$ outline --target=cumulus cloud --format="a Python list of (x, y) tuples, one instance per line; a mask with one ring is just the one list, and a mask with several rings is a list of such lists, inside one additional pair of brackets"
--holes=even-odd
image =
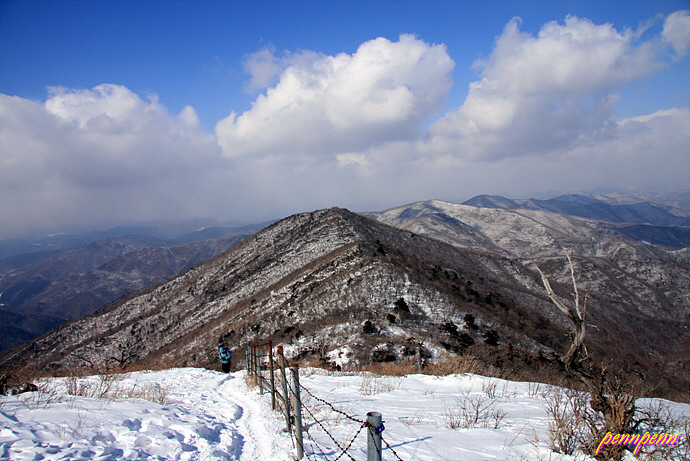
[(325, 55), (308, 50), (302, 50), (295, 52), (291, 52), (286, 50), (277, 55), (273, 46), (269, 46), (247, 56), (244, 62), (244, 68), (250, 76), (250, 80), (247, 86), (248, 91), (255, 91), (262, 90), (277, 83), (279, 75), (287, 68), (293, 65), (299, 67), (309, 67), (317, 60), (326, 58)]
[(197, 178), (220, 157), (215, 138), (201, 129), (195, 110), (188, 106), (178, 114), (171, 114), (153, 98), (145, 101), (125, 87), (116, 85), (100, 85), (92, 89), (72, 90), (52, 87), (44, 104), (0, 94), (0, 196), (0, 216), (13, 216), (11, 226), (18, 228), (66, 224), (77, 216), (105, 220), (115, 216), (140, 219), (157, 215), (157, 211), (175, 206), (170, 198), (182, 194), (173, 194), (191, 177)]
[(673, 47), (676, 53), (676, 60), (686, 56), (690, 47), (690, 10), (681, 10), (671, 14), (665, 19), (662, 34), (663, 39)]
[[(170, 174), (177, 174), (209, 160), (217, 150), (214, 146), (214, 137), (202, 131), (196, 112), (191, 106), (185, 107), (178, 115), (172, 114), (153, 97), (145, 101), (124, 86), (104, 84), (91, 89), (72, 90), (61, 88), (50, 88), (48, 99), (39, 110), (33, 112), (38, 126), (50, 126), (53, 134), (50, 152), (53, 161), (50, 165), (52, 171), (58, 171), (62, 178), (77, 185), (87, 185), (130, 184), (165, 178)], [(39, 133), (34, 133), (34, 138), (41, 138)], [(14, 136), (23, 136), (21, 131)]]
[(338, 154), (359, 150), (386, 141), (413, 138), (418, 135), (420, 124), (442, 108), (442, 103), (450, 88), (453, 62), (442, 45), (430, 45), (410, 35), (402, 35), (397, 42), (379, 38), (363, 43), (353, 55), (343, 53), (335, 56), (300, 53), (298, 57), (290, 56), (280, 61), (265, 49), (251, 59), (252, 81), (256, 84), (269, 82), (272, 75), (285, 64), (289, 64), (280, 74), (278, 83), (257, 98), (251, 109), (239, 115), (234, 113), (216, 125), (216, 135), (225, 155), (231, 157), (273, 154)]
[(552, 22), (545, 24), (536, 37), (521, 31), (519, 18), (511, 20), (497, 39), (495, 47), (489, 58), (474, 65), (481, 70), (481, 79), (470, 84), (469, 93), (463, 105), (433, 125), (428, 133), (431, 144), (441, 149), (456, 149), (459, 156), (490, 160), (508, 156), (557, 152), (571, 147), (585, 138), (591, 139), (609, 135), (614, 125), (611, 118), (617, 100), (611, 91), (659, 70), (663, 65), (652, 43), (636, 43), (632, 31), (619, 32), (609, 24), (597, 25), (586, 19), (569, 16), (564, 23)]
[(457, 200), (484, 192), (524, 197), (538, 190), (577, 191), (604, 186), (638, 186), (652, 189), (685, 188), (690, 167), (690, 109), (669, 108), (620, 120), (615, 115), (619, 89), (672, 65), (668, 50), (676, 60), (688, 54), (687, 10), (669, 15), (653, 37), (651, 21), (634, 32), (572, 16), (561, 22), (546, 23), (536, 35), (522, 31), (519, 18), (511, 20), (497, 38), (490, 56), (474, 65), (479, 74), (461, 107), (445, 108), (454, 63), (443, 45), (431, 45), (409, 34), (394, 42), (381, 37), (361, 44), (355, 53), (331, 56), (304, 50), (293, 52), (265, 48), (247, 56), (244, 63), (249, 76), (248, 89), (260, 92), (249, 111), (231, 114), (216, 124), (215, 133), (204, 132), (192, 106), (173, 114), (154, 96), (143, 98), (122, 85), (100, 85), (91, 89), (51, 88), (45, 104), (0, 94), (0, 235), (15, 229), (112, 219), (146, 220), (176, 216), (214, 216), (261, 220), (333, 205), (364, 211), (430, 198)]
[[(635, 32), (628, 30), (619, 31), (609, 24), (597, 25), (586, 19), (569, 16), (563, 23), (549, 22), (535, 35), (520, 31), (520, 19), (512, 19), (497, 38), (494, 49), (487, 59), (476, 63), (481, 78), (470, 84), (467, 98), (462, 105), (434, 122), (420, 139), (406, 142), (390, 142), (338, 156), (339, 167), (363, 178), (375, 178), (381, 189), (403, 197), (412, 182), (419, 196), (452, 198), (480, 193), (501, 193), (514, 196), (542, 191), (583, 191), (591, 188), (636, 186), (659, 189), (687, 187), (687, 173), (690, 169), (687, 147), (690, 143), (690, 112), (686, 109), (670, 109), (619, 120), (614, 115), (619, 96), (616, 92), (628, 84), (648, 77), (669, 66), (660, 35), (642, 39), (653, 25), (651, 21)], [(684, 16), (680, 13), (668, 16), (663, 33)], [(386, 179), (392, 171), (398, 180)]]

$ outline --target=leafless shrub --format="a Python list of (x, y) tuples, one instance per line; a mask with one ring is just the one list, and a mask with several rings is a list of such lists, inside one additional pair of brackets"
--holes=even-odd
[(496, 392), (497, 382), (493, 380), (488, 380), (490, 381), (483, 381), (482, 384), (482, 390), (486, 395), (489, 399), (493, 399), (492, 400), (496, 398)]
[(511, 391), (509, 390), (510, 386), (509, 382), (505, 381), (504, 381), (503, 385), (500, 391), (500, 394), (497, 394), (497, 397), (502, 398), (515, 398), (518, 394), (517, 390), (515, 388)]
[(37, 380), (38, 386), (38, 390), (32, 392), (22, 393), (18, 399), (29, 409), (44, 408), (48, 408), (52, 405), (64, 401), (64, 396), (56, 387), (52, 385), (45, 379)]
[(133, 398), (146, 400), (163, 405), (168, 404), (168, 389), (157, 383), (143, 385), (135, 384), (130, 387), (124, 386), (122, 382), (126, 376), (118, 373), (107, 373), (91, 376), (70, 376), (64, 379), (66, 394), (73, 396), (102, 399), (112, 401)]
[[(558, 297), (544, 273), (537, 267), (547, 294), (556, 307), (567, 316), (572, 326), (570, 348), (558, 360), (566, 372), (578, 380), (589, 392), (589, 408), (603, 417), (603, 424), (597, 427), (587, 445), (588, 451), (593, 452), (600, 440), (606, 433), (623, 434), (631, 433), (635, 411), (635, 402), (634, 389), (630, 382), (619, 373), (611, 372), (606, 365), (598, 369), (593, 362), (584, 343), (584, 338), (586, 329), (587, 293), (581, 305), (572, 258), (567, 254), (573, 290), (571, 302)], [(620, 461), (623, 455), (624, 448), (620, 445), (606, 445), (594, 456), (598, 459)], [(590, 422), (594, 423), (597, 418), (593, 418)]]
[(532, 398), (536, 398), (535, 397), (540, 394), (542, 385), (541, 383), (529, 382), (528, 385), (528, 396)]
[(635, 432), (639, 433), (662, 434), (678, 434), (678, 440), (675, 444), (657, 445), (640, 445), (640, 452), (643, 459), (651, 461), (660, 461), (671, 460), (686, 461), (690, 460), (690, 417), (675, 415), (671, 406), (664, 400), (650, 400), (640, 405), (636, 414)]
[(72, 376), (65, 378), (66, 393), (73, 396), (77, 396), (91, 398), (108, 399), (112, 400), (117, 396), (120, 391), (117, 383), (123, 380), (124, 376), (118, 373), (106, 373), (88, 377)]
[(452, 429), (462, 428), (479, 427), (498, 429), (502, 421), (506, 414), (504, 410), (497, 406), (497, 400), (485, 396), (480, 394), (472, 394), (467, 390), (464, 396), (455, 400), (455, 405), (444, 407), (444, 419), (446, 426)]
[[(607, 423), (602, 414), (593, 410), (589, 405), (589, 396), (586, 392), (554, 387), (543, 392), (544, 407), (549, 417), (548, 433), (551, 449), (559, 453), (573, 455), (580, 451), (595, 453), (602, 439), (599, 435)], [(628, 434), (679, 434), (678, 442), (673, 444), (657, 445), (640, 445), (638, 459), (653, 461), (666, 461), (671, 460), (686, 461), (690, 460), (690, 418), (675, 415), (670, 405), (663, 400), (651, 400), (639, 408), (635, 416), (635, 423)], [(621, 455), (625, 450), (634, 451), (635, 445), (612, 445), (602, 445), (601, 449), (611, 447), (619, 448)]]
[(416, 411), (414, 415), (410, 417), (406, 417), (404, 416), (400, 418), (403, 424), (407, 426), (410, 426), (414, 424), (421, 423), (429, 420), (429, 417), (427, 413), (419, 411)]
[(166, 405), (169, 404), (169, 390), (165, 387), (157, 383), (155, 383), (150, 385), (142, 386), (135, 385), (127, 389), (120, 389), (114, 392), (110, 398), (114, 400), (127, 399), (129, 398), (146, 400), (155, 403), (162, 405)]
[(389, 376), (379, 376), (364, 372), (359, 391), (364, 395), (373, 395), (385, 392), (389, 392), (400, 388), (402, 382), (401, 379), (393, 378)]
[(556, 452), (571, 455), (583, 448), (596, 436), (596, 427), (601, 425), (601, 421), (594, 421), (596, 414), (589, 410), (587, 393), (564, 388), (550, 387), (543, 394), (543, 405), (549, 417), (548, 426), (548, 432), (550, 443), (550, 448)]

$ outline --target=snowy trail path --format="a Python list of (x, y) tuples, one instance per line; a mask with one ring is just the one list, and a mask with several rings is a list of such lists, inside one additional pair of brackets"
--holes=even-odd
[(33, 400), (29, 394), (5, 397), (0, 410), (0, 460), (121, 460), (204, 460), (247, 461), (264, 460), (287, 461), (291, 459), (292, 445), (277, 417), (264, 400), (247, 391), (243, 373), (225, 374), (202, 369), (185, 368), (152, 373), (132, 373), (117, 383), (118, 388), (126, 390), (159, 387), (167, 391), (167, 403), (162, 405), (139, 399), (107, 400), (72, 396), (61, 393), (66, 381), (54, 380), (55, 392), (49, 401)]
[[(242, 373), (226, 374), (210, 373), (206, 370), (198, 370), (190, 369), (185, 377), (198, 384), (191, 390), (186, 382), (182, 388), (169, 396), (199, 414), (203, 414), (208, 421), (206, 428), (218, 427), (223, 430), (198, 433), (199, 441), (198, 446), (203, 459), (223, 458), (224, 453), (231, 459), (241, 461), (290, 459), (291, 446), (288, 438), (281, 436), (281, 429), (275, 417), (256, 396), (248, 393)], [(212, 440), (218, 439), (218, 445), (201, 449), (204, 445), (203, 440), (205, 435), (210, 435)], [(177, 378), (173, 375), (163, 386), (174, 390)]]

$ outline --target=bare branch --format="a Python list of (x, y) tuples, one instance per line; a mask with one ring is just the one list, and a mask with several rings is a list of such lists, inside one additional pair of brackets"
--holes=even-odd
[(585, 306), (581, 309), (579, 303), (579, 293), (575, 276), (574, 266), (570, 255), (566, 254), (570, 267), (571, 277), (574, 293), (574, 305), (570, 306), (559, 298), (552, 288), (548, 279), (541, 269), (537, 267), (542, 279), (543, 284), (549, 297), (558, 309), (568, 316), (573, 326), (571, 344), (567, 352), (561, 357), (561, 361), (568, 372), (575, 376), (589, 388), (591, 384), (590, 376), (586, 374), (582, 367), (582, 363), (588, 359), (588, 353), (584, 344), (584, 337), (586, 329), (585, 319), (586, 307), (588, 296), (585, 296)]
[[(584, 344), (585, 326), (585, 317), (587, 309), (588, 294), (585, 295), (584, 302), (581, 308), (573, 263), (570, 256), (566, 255), (570, 265), (571, 278), (574, 292), (572, 306), (558, 298), (543, 272), (537, 267), (548, 295), (558, 309), (568, 316), (573, 326), (571, 333), (571, 344), (568, 350), (560, 359), (567, 372), (581, 381), (586, 387), (590, 395), (590, 407), (595, 411), (603, 414), (605, 422), (603, 428), (596, 429), (598, 439), (605, 433), (626, 433), (630, 431), (635, 413), (635, 397), (625, 389), (625, 385), (617, 375), (610, 377), (606, 365), (600, 372), (596, 372)], [(621, 460), (623, 451), (620, 446), (608, 447), (595, 457), (600, 460)]]
[(574, 290), (574, 294), (575, 310), (576, 308), (578, 314), (580, 314), (579, 307), (579, 295), (576, 281), (575, 276), (574, 266), (570, 255), (566, 253), (566, 256), (569, 262), (569, 264), (571, 272), (571, 277)]

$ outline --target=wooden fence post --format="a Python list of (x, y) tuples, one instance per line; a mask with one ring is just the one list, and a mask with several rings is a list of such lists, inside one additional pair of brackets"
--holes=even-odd
[(261, 366), (261, 346), (257, 346), (256, 352), (257, 356), (257, 380), (259, 387), (260, 395), (264, 395), (264, 386), (262, 373)]
[(254, 366), (254, 345), (250, 345), (249, 348), (250, 362), (249, 371), (250, 375), (254, 375), (255, 371)]
[(279, 366), (280, 366), (282, 383), (284, 402), (284, 411), (286, 422), (286, 431), (291, 433), (290, 408), (290, 400), (288, 390), (285, 367), (286, 367), (286, 361), (284, 357), (283, 350), (283, 346), (278, 346), (278, 350)]
[(272, 411), (276, 409), (275, 381), (274, 372), (274, 367), (273, 354), (272, 343), (270, 340), (268, 343), (269, 352), (270, 378), (271, 399), (271, 403)]
[(254, 345), (253, 348), (253, 363), (254, 375), (258, 377), (258, 345)]
[(299, 380), (299, 368), (297, 364), (293, 364), (291, 367), (293, 378), (293, 396), (292, 394), (295, 422), (294, 420), (295, 432), (295, 436), (297, 448), (297, 459), (302, 459), (304, 456), (301, 409), (300, 389)]

